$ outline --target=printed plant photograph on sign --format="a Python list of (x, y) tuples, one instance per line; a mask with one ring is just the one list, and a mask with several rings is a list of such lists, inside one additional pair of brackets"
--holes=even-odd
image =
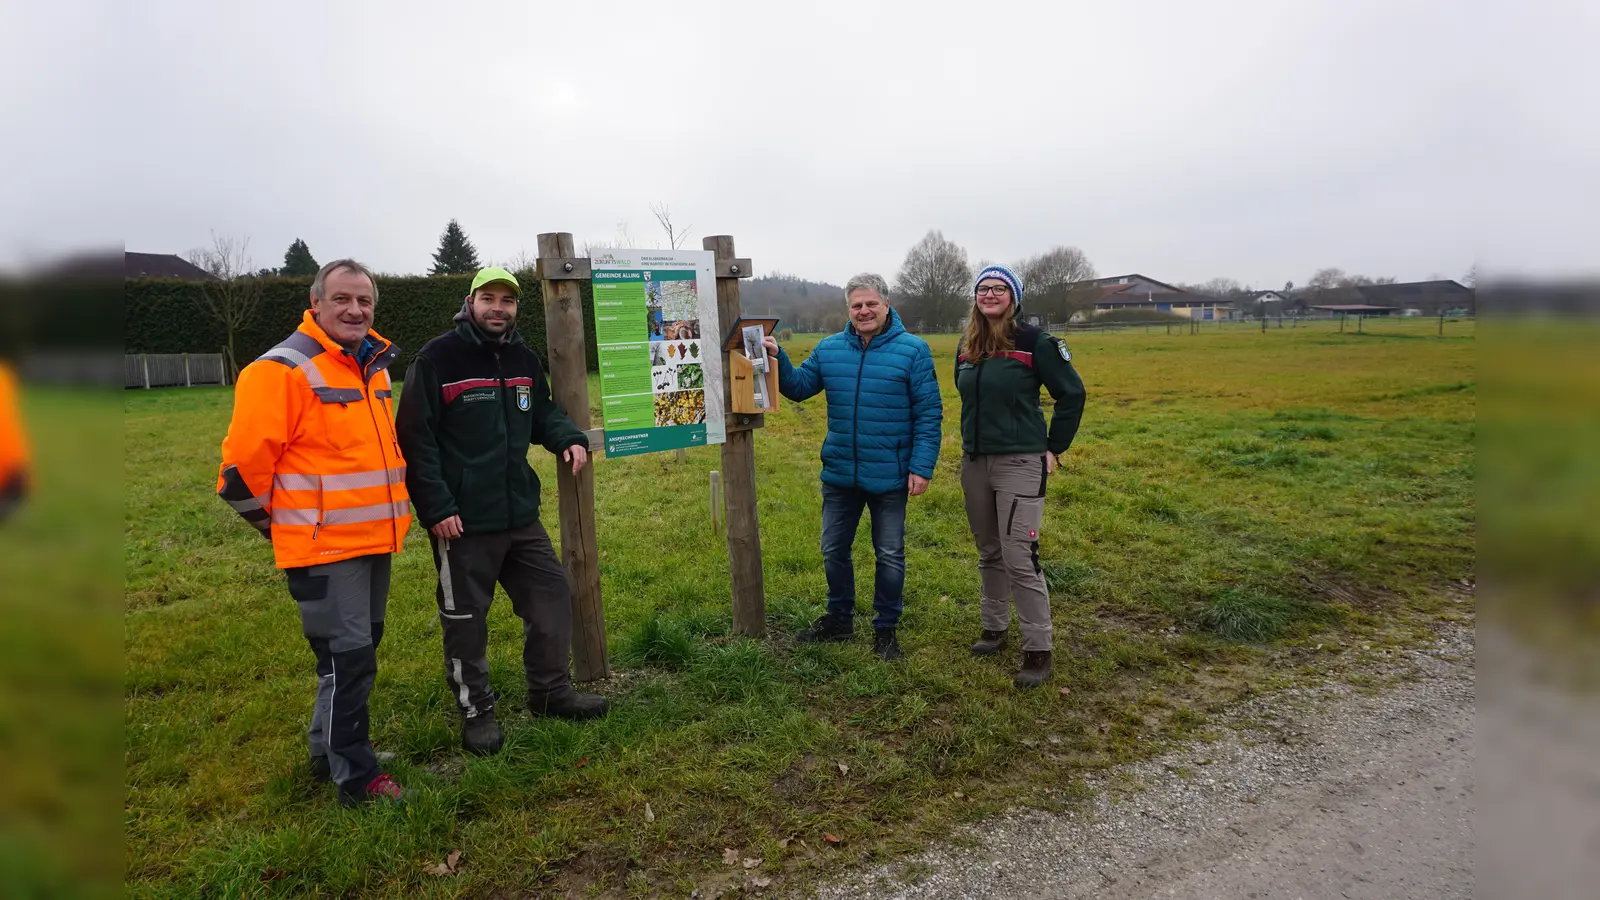
[(656, 395), (654, 399), (655, 419), (657, 427), (691, 425), (702, 424), (705, 420), (705, 390), (685, 390)]

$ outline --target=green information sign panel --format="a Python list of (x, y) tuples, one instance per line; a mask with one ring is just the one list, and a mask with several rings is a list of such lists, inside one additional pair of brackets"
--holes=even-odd
[(725, 438), (719, 325), (715, 298), (714, 255), (709, 251), (637, 250), (612, 249), (598, 252), (591, 262), (606, 456), (613, 457), (723, 443)]

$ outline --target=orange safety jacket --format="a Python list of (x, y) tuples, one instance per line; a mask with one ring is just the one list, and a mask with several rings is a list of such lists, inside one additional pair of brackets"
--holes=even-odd
[(26, 488), (30, 469), (30, 456), (24, 431), (14, 374), (8, 366), (0, 362), (0, 491), (14, 490), (20, 493)]
[(411, 521), (404, 463), (394, 430), (392, 388), (387, 368), (399, 354), (398, 347), (370, 331), (367, 339), (375, 350), (366, 363), (330, 339), (307, 310), (298, 331), (242, 370), (236, 385), (234, 413), (223, 447), (217, 493), (236, 511), (272, 541), (277, 567), (290, 568), (324, 564), (365, 555), (399, 552)]

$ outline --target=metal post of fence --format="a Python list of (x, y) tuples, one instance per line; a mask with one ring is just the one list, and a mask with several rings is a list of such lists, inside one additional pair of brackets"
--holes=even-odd
[(185, 377), (185, 387), (192, 387), (192, 380), (189, 355), (187, 352), (183, 354), (183, 358)]
[(143, 387), (147, 390), (151, 388), (150, 376), (149, 371), (148, 354), (141, 354), (141, 362), (143, 374)]

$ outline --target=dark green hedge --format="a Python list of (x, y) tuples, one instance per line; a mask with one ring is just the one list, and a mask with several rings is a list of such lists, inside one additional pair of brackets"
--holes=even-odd
[[(222, 326), (202, 311), (199, 302), (201, 283), (166, 279), (142, 279), (125, 281), (124, 347), (126, 353), (221, 353), (225, 338)], [(423, 344), (452, 327), (451, 321), (470, 285), (470, 276), (379, 277), (374, 329), (403, 348), (397, 375), (408, 366), (413, 355)], [(298, 325), (308, 304), (310, 277), (276, 277), (263, 279), (265, 295), (253, 319), (236, 337), (241, 364), (249, 362), (284, 339)], [(538, 280), (522, 278), (524, 290), (517, 323), (528, 344), (543, 358), (548, 359), (543, 304)], [(588, 283), (583, 284), (587, 360), (591, 371), (597, 367), (595, 331)]]

